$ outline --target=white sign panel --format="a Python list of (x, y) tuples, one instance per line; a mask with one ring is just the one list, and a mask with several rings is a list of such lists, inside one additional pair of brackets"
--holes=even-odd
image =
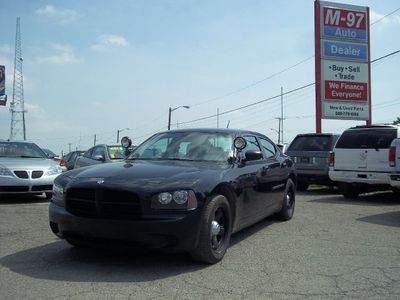
[(357, 103), (350, 103), (335, 101), (323, 101), (323, 112), (326, 118), (331, 119), (342, 119), (363, 120), (368, 119), (369, 112), (367, 102), (361, 104)]

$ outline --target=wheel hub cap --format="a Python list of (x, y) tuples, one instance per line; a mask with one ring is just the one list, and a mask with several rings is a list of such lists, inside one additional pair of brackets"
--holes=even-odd
[(213, 222), (212, 220), (211, 227), (211, 232), (213, 235), (217, 235), (220, 231), (220, 226), (218, 222), (214, 220)]

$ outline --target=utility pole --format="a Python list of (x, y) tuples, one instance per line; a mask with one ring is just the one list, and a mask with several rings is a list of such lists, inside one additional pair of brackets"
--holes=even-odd
[(219, 128), (219, 108), (217, 108), (217, 128)]
[(72, 143), (68, 143), (69, 147), (69, 152), (71, 152), (71, 147)]
[(96, 134), (94, 134), (94, 147), (96, 144)]
[(15, 51), (14, 69), (13, 88), (13, 98), (10, 104), (11, 120), (10, 136), (10, 140), (14, 140), (19, 139), (26, 140), (25, 114), (24, 101), (23, 75), (22, 70), (22, 62), (23, 62), (21, 46), (20, 19), (19, 16), (16, 21), (16, 28)]
[(281, 137), (281, 141), (283, 145), (284, 142), (284, 136), (283, 138), (284, 132), (284, 120), (283, 103), (283, 87), (281, 87), (281, 116), (280, 118), (282, 123), (281, 128), (282, 132)]

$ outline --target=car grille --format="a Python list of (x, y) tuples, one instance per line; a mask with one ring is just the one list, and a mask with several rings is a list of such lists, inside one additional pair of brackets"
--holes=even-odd
[(29, 190), (29, 186), (0, 186), (0, 192), (5, 192), (3, 193), (12, 192), (28, 192)]
[(141, 210), (140, 201), (138, 197), (135, 193), (123, 191), (102, 189), (88, 189), (79, 188), (75, 189), (70, 189), (67, 191), (66, 202), (66, 207), (67, 211), (74, 215), (78, 216), (108, 219), (117, 219), (132, 220), (140, 218), (141, 214)]
[(14, 171), (14, 173), (17, 177), (26, 179), (29, 178), (28, 173), (27, 171)]
[(31, 190), (34, 191), (51, 191), (53, 187), (52, 185), (34, 185), (36, 186), (32, 186)]
[(32, 177), (33, 179), (42, 177), (43, 173), (43, 171), (33, 171), (32, 173)]

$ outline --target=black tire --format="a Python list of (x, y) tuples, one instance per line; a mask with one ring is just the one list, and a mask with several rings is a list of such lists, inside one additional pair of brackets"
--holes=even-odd
[(295, 206), (295, 185), (292, 179), (288, 179), (286, 183), (286, 185), (284, 197), (282, 201), (282, 207), (280, 211), (279, 211), (277, 215), (280, 220), (285, 221), (289, 220), (293, 217)]
[(52, 193), (50, 192), (46, 193), (45, 194), (46, 199), (50, 200), (52, 197)]
[(303, 182), (298, 182), (297, 186), (297, 190), (300, 191), (306, 191), (308, 189), (309, 185), (309, 183)]
[(82, 242), (81, 242), (78, 240), (71, 238), (65, 238), (65, 239), (70, 245), (75, 247), (78, 248), (86, 248), (87, 246)]
[(232, 228), (232, 215), (229, 203), (226, 197), (222, 195), (215, 195), (206, 206), (202, 212), (201, 221), (201, 226), (199, 240), (197, 247), (191, 253), (191, 255), (194, 259), (204, 263), (213, 264), (219, 262), (224, 256), (229, 245)]
[(349, 183), (341, 183), (339, 186), (339, 190), (342, 195), (346, 198), (352, 199), (357, 198), (360, 193), (360, 190)]

